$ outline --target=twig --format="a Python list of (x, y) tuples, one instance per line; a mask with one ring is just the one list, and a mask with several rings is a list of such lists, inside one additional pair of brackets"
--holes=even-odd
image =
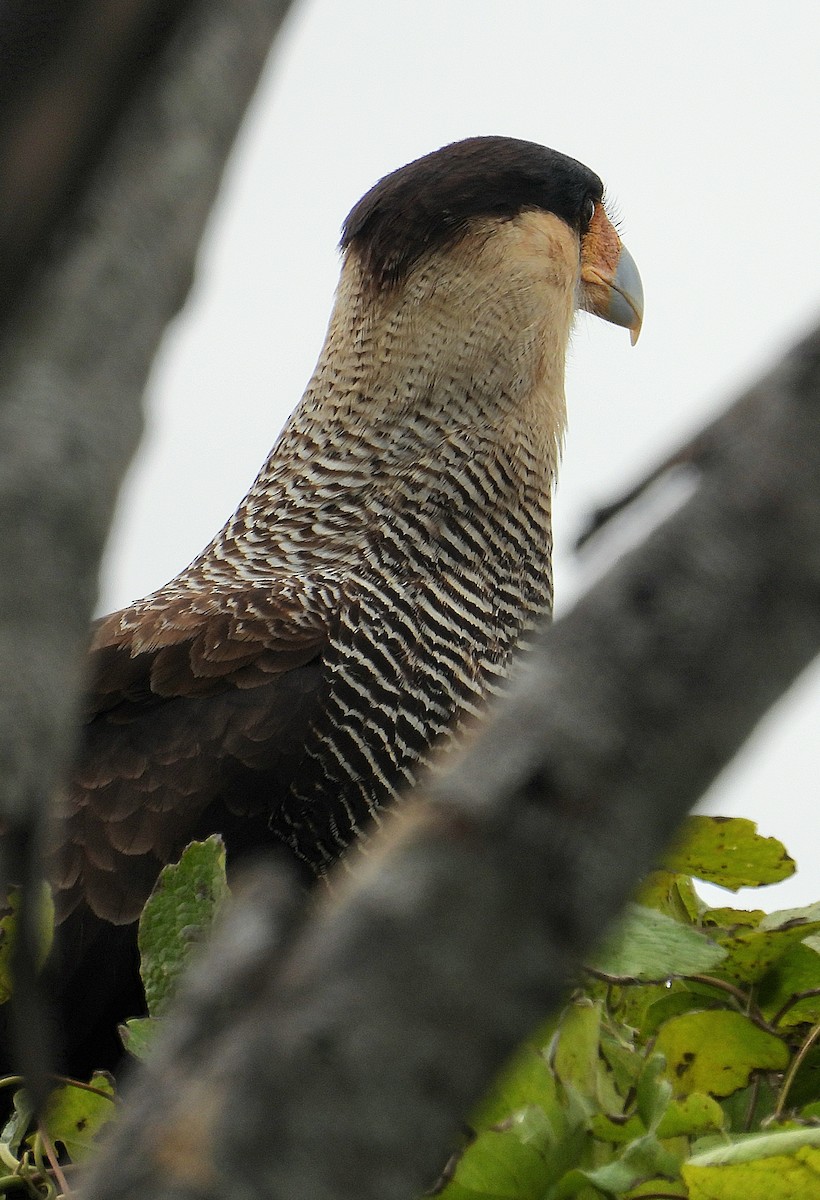
[(777, 1026), (788, 1011), (797, 1004), (803, 1000), (816, 996), (820, 996), (820, 987), (817, 987), (796, 993), (790, 997), (772, 1018), (771, 1022), (772, 1026)]
[(779, 1120), (784, 1110), (787, 1096), (799, 1069), (811, 1048), (820, 1036), (820, 1024), (812, 1028), (792, 1060), (784, 1077), (783, 1083), (775, 1109), (772, 1115), (772, 1120)]
[(61, 1194), (66, 1197), (70, 1196), (71, 1192), (66, 1180), (65, 1176), (59, 1163), (55, 1148), (47, 1132), (41, 1124), (38, 1129), (38, 1135), (40, 1139), (55, 1179), (59, 1187)]

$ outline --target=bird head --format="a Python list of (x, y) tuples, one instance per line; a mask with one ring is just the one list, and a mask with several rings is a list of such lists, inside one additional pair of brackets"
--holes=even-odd
[[(534, 143), (502, 137), (478, 137), (448, 145), (385, 176), (355, 205), (344, 223), (341, 241), (342, 271), (325, 343), (302, 401), (285, 428), (260, 485), (315, 490), (320, 471), (330, 492), (350, 494), (351, 546), (360, 533), (360, 489), (388, 491), (398, 504), (425, 491), (434, 493), (450, 469), (448, 453), (481, 454), (515, 466), (498, 468), (499, 489), (517, 503), (523, 474), (546, 507), (561, 451), (566, 415), (564, 388), (566, 352), (576, 311), (583, 309), (638, 333), (642, 310), (641, 277), (605, 212), (601, 178), (578, 161)], [(303, 479), (304, 461), (311, 461), (312, 475)]]
[[(434, 260), (443, 273), (448, 257), (460, 252), (462, 260), (494, 240), (501, 243), (508, 274), (527, 275), (521, 268), (522, 256), (542, 257), (545, 276), (553, 278), (562, 271), (570, 284), (575, 306), (631, 331), (633, 345), (638, 338), (643, 314), (643, 295), (639, 271), (607, 215), (603, 201), (603, 183), (595, 173), (576, 160), (535, 143), (504, 137), (475, 137), (443, 147), (387, 175), (370, 190), (352, 210), (343, 227), (341, 250), (356, 254), (365, 280), (375, 293), (399, 290), (412, 274)], [(494, 287), (503, 289), (504, 262)], [(515, 237), (522, 223), (530, 236)], [(535, 276), (539, 263), (531, 262)]]

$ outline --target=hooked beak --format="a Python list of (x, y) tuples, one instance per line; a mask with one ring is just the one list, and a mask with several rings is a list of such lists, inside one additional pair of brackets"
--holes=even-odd
[(579, 308), (592, 313), (611, 323), (630, 330), (632, 346), (637, 342), (643, 320), (643, 290), (639, 273), (633, 257), (622, 244), (602, 205), (598, 203), (588, 229), (581, 242), (581, 260)]

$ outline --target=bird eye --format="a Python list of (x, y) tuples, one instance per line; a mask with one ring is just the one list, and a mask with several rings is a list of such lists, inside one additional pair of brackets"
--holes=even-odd
[(594, 215), (596, 202), (593, 197), (589, 196), (584, 201), (582, 212), (582, 233), (588, 229)]

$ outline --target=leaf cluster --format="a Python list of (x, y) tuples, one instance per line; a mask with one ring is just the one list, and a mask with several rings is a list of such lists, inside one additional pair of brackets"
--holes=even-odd
[(589, 967), (565, 1009), (522, 1048), (473, 1117), (471, 1141), (452, 1160), (436, 1191), (441, 1200), (594, 1200), (600, 1197), (689, 1197), (693, 1200), (810, 1200), (820, 1194), (820, 906), (777, 913), (708, 907), (695, 892), (693, 876), (733, 890), (775, 882), (791, 874), (795, 866), (779, 842), (759, 836), (752, 822), (694, 816), (664, 866), (648, 878), (620, 926)]
[[(751, 821), (693, 817), (662, 868), (648, 877), (620, 925), (585, 971), (564, 1009), (523, 1046), (472, 1117), (469, 1139), (451, 1161), (435, 1190), (442, 1200), (577, 1200), (689, 1197), (693, 1200), (809, 1200), (820, 1193), (820, 906), (775, 913), (705, 905), (692, 881), (704, 879), (732, 890), (775, 882), (791, 874), (795, 867), (780, 842), (759, 835)], [(125, 1047), (139, 1058), (148, 1052), (183, 971), (227, 899), (224, 847), (218, 837), (189, 846), (178, 863), (164, 869), (140, 921), (139, 942), (149, 1015), (129, 1020), (121, 1030)], [(99, 1131), (115, 1114), (113, 1081), (98, 1073), (89, 1082), (59, 1080), (41, 1124), (33, 1129), (25, 1091), (15, 1090), (11, 1114), (0, 1136), (0, 1195), (22, 1190), (49, 1200), (65, 1190), (71, 1167), (89, 1153)], [(14, 897), (0, 919), (0, 986), (8, 988), (8, 958), (13, 937)], [(19, 1078), (0, 1082), (19, 1089)]]
[[(190, 959), (205, 938), (227, 896), (224, 844), (217, 836), (189, 845), (178, 863), (164, 867), (140, 920), (139, 939), (142, 978), (150, 1015), (129, 1020), (120, 1030), (124, 1046), (137, 1057), (144, 1057), (162, 1024), (162, 1016)], [(93, 1149), (98, 1133), (116, 1115), (115, 1081), (106, 1073), (96, 1072), (88, 1082), (58, 1078), (41, 1121), (34, 1126), (31, 1106), (18, 1076), (0, 1080), (0, 1087), (13, 1088), (12, 1110), (0, 1135), (0, 1196), (22, 1192), (41, 1200), (53, 1200), (67, 1192), (72, 1168), (83, 1161)], [(5, 1000), (10, 994), (10, 968), (17, 898), (13, 892), (4, 912), (0, 913), (0, 997)], [(44, 918), (44, 958), (52, 936), (54, 907), (50, 903)]]

